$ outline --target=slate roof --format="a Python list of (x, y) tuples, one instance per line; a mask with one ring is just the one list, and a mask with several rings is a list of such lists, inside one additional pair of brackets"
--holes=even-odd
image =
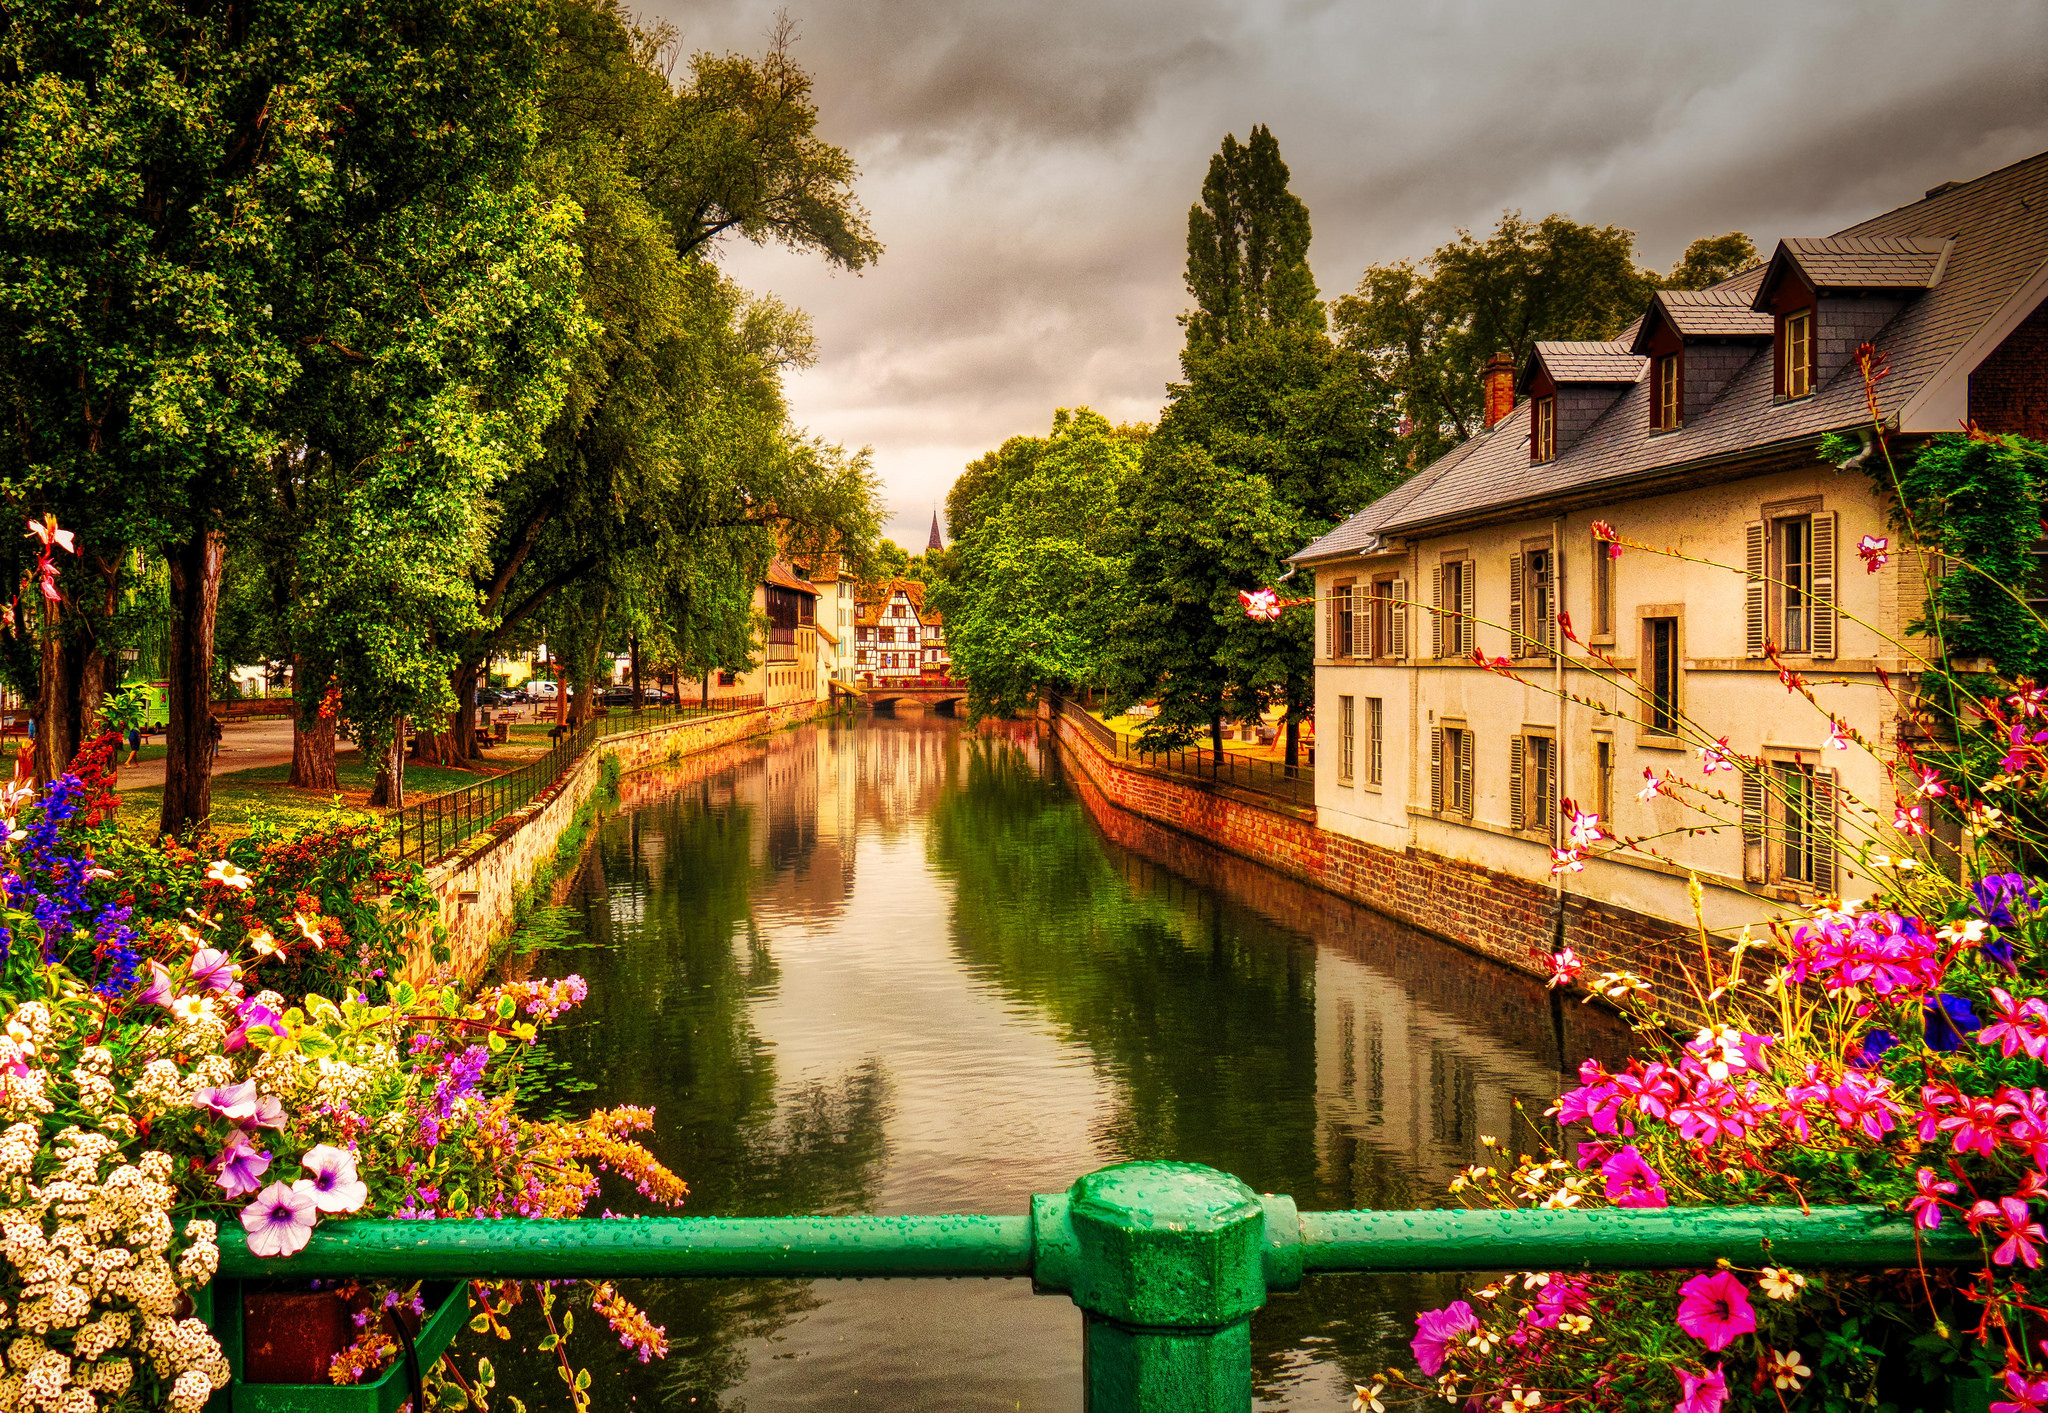
[(1630, 351), (1644, 354), (1657, 316), (1663, 317), (1683, 338), (1773, 338), (1775, 319), (1769, 312), (1752, 309), (1753, 293), (1727, 284), (1703, 290), (1659, 290), (1652, 298), (1653, 315), (1641, 321)]
[(1953, 243), (1947, 239), (1932, 237), (1840, 237), (1782, 239), (1756, 298), (1760, 307), (1784, 267), (1795, 267), (1816, 291), (1893, 289), (1918, 290), (1930, 288), (1938, 282)]
[(1540, 341), (1535, 344), (1531, 359), (1531, 369), (1538, 364), (1558, 384), (1626, 385), (1635, 382), (1642, 372), (1645, 360), (1633, 353), (1627, 341)]
[[(1640, 379), (1552, 463), (1530, 463), (1525, 399), (1494, 428), (1475, 436), (1292, 557), (1301, 562), (1352, 552), (1369, 538), (1510, 512), (1517, 506), (1596, 501), (1624, 483), (1747, 455), (1767, 448), (1804, 446), (1823, 432), (1859, 425), (1866, 416), (1862, 381), (1853, 361), (1838, 369), (1810, 398), (1776, 402), (1772, 350), (1764, 342), (1708, 408), (1689, 410), (1685, 427), (1650, 435), (1647, 379)], [(1882, 397), (1890, 410), (1905, 407), (2048, 262), (2048, 152), (1846, 229), (1821, 245), (1889, 250), (1901, 260), (1926, 261), (1926, 244), (1950, 243), (1937, 282), (1910, 302), (1872, 340), (1890, 361)], [(1741, 273), (1710, 291), (1725, 298), (1755, 299), (1767, 266)]]

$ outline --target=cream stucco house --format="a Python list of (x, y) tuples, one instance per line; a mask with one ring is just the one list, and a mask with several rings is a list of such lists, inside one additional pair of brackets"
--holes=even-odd
[[(1903, 634), (1923, 600), (1922, 565), (1899, 553), (1870, 573), (1860, 542), (1894, 536), (1866, 466), (1822, 461), (1820, 437), (1870, 423), (1855, 350), (1868, 342), (1889, 362), (1878, 392), (1897, 447), (1964, 424), (2048, 437), (2048, 153), (1824, 238), (1782, 241), (1766, 263), (1708, 291), (1659, 293), (1639, 322), (1610, 343), (1539, 343), (1519, 368), (1502, 358), (1488, 367), (1488, 427), (1294, 556), (1318, 586), (1316, 815), (1321, 826), (1381, 851), (1489, 870), (1554, 896), (1561, 916), (1569, 894), (1650, 920), (1689, 923), (1688, 875), (1703, 880), (1709, 924), (1726, 928), (1761, 915), (1774, 900), (1859, 891), (1855, 861), (1827, 844), (1835, 822), (1851, 835), (1892, 813), (1891, 782), (1868, 751), (1829, 749), (1830, 714), (1884, 747), (1894, 744), (1912, 652)], [(1716, 819), (1642, 787), (1667, 771), (1703, 782), (1700, 744), (1725, 734), (1732, 750), (1766, 763), (1760, 779), (1719, 772), (1704, 783), (1733, 782)], [(1564, 800), (1598, 813), (1609, 832), (1645, 841), (1638, 851), (1595, 849), (1581, 871), (1551, 872)], [(1629, 548), (1612, 559), (1595, 525), (1672, 555)], [(1810, 680), (1819, 707), (1787, 689), (1780, 668)]]

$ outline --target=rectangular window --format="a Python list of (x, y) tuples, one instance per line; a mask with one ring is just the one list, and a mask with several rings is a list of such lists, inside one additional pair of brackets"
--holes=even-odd
[(1812, 647), (1811, 622), (1813, 566), (1811, 516), (1796, 516), (1773, 521), (1772, 526), (1775, 589), (1778, 638), (1782, 650), (1791, 653), (1807, 653)]
[(1554, 459), (1556, 452), (1556, 400), (1554, 396), (1537, 398), (1532, 405), (1532, 417), (1533, 421), (1531, 458), (1536, 462), (1548, 462)]
[(1466, 580), (1466, 560), (1452, 560), (1441, 565), (1443, 622), (1441, 656), (1462, 657), (1469, 651), (1470, 625), (1460, 610), (1468, 595)]
[(1351, 695), (1344, 695), (1339, 697), (1339, 783), (1347, 785), (1354, 779), (1356, 735), (1355, 700)]
[(1813, 392), (1814, 370), (1813, 310), (1809, 308), (1785, 314), (1780, 323), (1779, 350), (1780, 392), (1786, 398), (1801, 398)]
[(1470, 817), (1473, 813), (1473, 781), (1474, 737), (1465, 727), (1444, 726), (1431, 733), (1431, 806), (1438, 812), (1456, 812)]
[(1778, 846), (1774, 851), (1774, 877), (1786, 881), (1812, 883), (1816, 881), (1816, 854), (1821, 845), (1817, 837), (1814, 779), (1813, 767), (1799, 763), (1775, 762), (1771, 767), (1776, 803)]
[(1368, 782), (1374, 785), (1383, 784), (1384, 738), (1383, 698), (1374, 697), (1367, 699), (1369, 742), (1367, 762)]
[(1613, 593), (1613, 558), (1610, 544), (1595, 538), (1592, 542), (1592, 631), (1594, 637), (1611, 639), (1614, 632)]
[(1614, 805), (1613, 793), (1614, 747), (1612, 741), (1600, 740), (1595, 744), (1595, 776), (1594, 809), (1606, 831), (1612, 833), (1611, 821)]
[(1668, 430), (1680, 427), (1682, 420), (1682, 355), (1676, 351), (1657, 358), (1654, 378), (1653, 429)]
[(1352, 581), (1345, 581), (1335, 586), (1333, 593), (1333, 637), (1329, 655), (1334, 658), (1354, 655), (1355, 618)]
[[(1556, 645), (1557, 609), (1555, 601), (1553, 556), (1548, 548), (1532, 549), (1525, 555), (1526, 595), (1530, 621), (1525, 630), (1530, 649), (1539, 652), (1551, 651)], [(1526, 655), (1524, 651), (1518, 651), (1516, 655)]]
[(1557, 813), (1556, 742), (1548, 737), (1530, 735), (1519, 739), (1524, 755), (1523, 768), (1518, 772), (1521, 794), (1516, 822), (1520, 828), (1551, 835)]
[(1394, 656), (1392, 626), (1394, 606), (1393, 583), (1391, 579), (1380, 579), (1373, 584), (1369, 618), (1366, 628), (1369, 639), (1364, 655), (1379, 658)]
[(1678, 665), (1678, 619), (1668, 618), (1644, 618), (1641, 679), (1645, 711), (1644, 720), (1649, 730), (1660, 734), (1677, 735), (1680, 715)]

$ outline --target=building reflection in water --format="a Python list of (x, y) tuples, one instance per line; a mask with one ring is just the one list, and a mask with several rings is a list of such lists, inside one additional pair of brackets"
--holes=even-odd
[[(1516, 1135), (1515, 1103), (1539, 1115), (1565, 1062), (1616, 1047), (1620, 1033), (1577, 1008), (1557, 1013), (1540, 986), (1252, 865), (1100, 807), (1027, 723), (972, 733), (949, 721), (908, 716), (812, 726), (628, 778), (570, 893), (581, 927), (569, 946), (516, 958), (512, 966), (590, 978), (590, 1003), (546, 1045), (555, 1090), (537, 1105), (647, 1104), (658, 1111), (654, 1148), (691, 1183), (693, 1213), (1014, 1211), (1092, 1167), (1134, 1156), (1209, 1162), (1312, 1207), (1428, 1205), (1487, 1134)], [(584, 1343), (610, 1407), (1078, 1408), (1080, 1320), (1070, 1304), (1007, 1282), (646, 1283), (636, 1291), (675, 1342), (671, 1360), (642, 1368), (597, 1338)], [(1413, 1310), (1449, 1296), (1447, 1278), (1317, 1279), (1254, 1320), (1260, 1399), (1271, 1406), (1344, 1405), (1349, 1381), (1404, 1356)], [(537, 1356), (496, 1352), (504, 1388), (546, 1390), (557, 1381)], [(607, 1189), (601, 1206), (637, 1211), (632, 1193)]]

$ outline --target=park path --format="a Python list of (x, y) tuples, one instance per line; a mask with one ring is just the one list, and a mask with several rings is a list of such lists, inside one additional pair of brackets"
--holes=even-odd
[[(221, 748), (211, 770), (214, 775), (266, 766), (289, 765), (292, 758), (293, 728), (289, 718), (257, 718), (252, 720), (225, 723)], [(165, 779), (165, 762), (158, 758), (122, 768), (119, 773), (119, 789), (161, 789)], [(338, 749), (338, 756), (353, 756), (354, 746), (344, 745)]]

